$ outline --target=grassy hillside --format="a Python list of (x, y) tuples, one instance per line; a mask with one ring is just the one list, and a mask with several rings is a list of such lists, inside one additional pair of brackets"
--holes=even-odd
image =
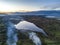
[[(39, 27), (44, 29), (47, 33), (48, 34), (48, 38), (42, 36), (40, 37), (44, 37), (42, 39), (42, 42), (47, 43), (47, 45), (60, 45), (60, 21), (59, 21), (55, 19), (50, 19), (39, 17), (26, 17), (25, 19), (29, 21), (30, 22), (31, 22), (35, 24)], [(39, 32), (38, 35), (40, 35)]]
[[(48, 37), (46, 37), (40, 33), (37, 33), (40, 38), (41, 38), (42, 42), (43, 45), (60, 45), (60, 21), (59, 21), (55, 19), (49, 19), (41, 17), (35, 16), (23, 16), (25, 20), (26, 20), (35, 24), (39, 27), (44, 29), (44, 32), (45, 30), (48, 35)], [(0, 17), (0, 45), (6, 45), (6, 38), (7, 40), (6, 32), (6, 28), (4, 22), (2, 21), (2, 17)], [(32, 41), (28, 39), (28, 37), (18, 32), (18, 36), (19, 40), (18, 39), (17, 45), (34, 45)], [(16, 23), (17, 20), (11, 20)], [(18, 20), (18, 22), (19, 22), (19, 21)]]

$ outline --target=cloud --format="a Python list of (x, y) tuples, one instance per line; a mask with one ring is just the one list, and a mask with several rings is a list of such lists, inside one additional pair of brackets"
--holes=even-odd
[(60, 10), (60, 8), (55, 8), (57, 9), (53, 9), (56, 10)]
[[(10, 10), (15, 10), (16, 11), (16, 10), (29, 10), (29, 11), (35, 11), (35, 10), (60, 10), (60, 5), (59, 5), (60, 4), (60, 0), (0, 0), (0, 5), (2, 5), (2, 6), (0, 6), (0, 10), (3, 10), (4, 11), (5, 10), (6, 11), (6, 8)], [(1, 2), (3, 3), (1, 4)], [(2, 7), (3, 9), (1, 9)], [(6, 4), (6, 3), (8, 3)], [(11, 5), (9, 6), (9, 5)], [(8, 4), (8, 5), (7, 5)], [(5, 8), (4, 8), (5, 7)], [(8, 8), (7, 7), (8, 7)]]
[(40, 8), (42, 9), (49, 10), (60, 10), (60, 4), (59, 6), (60, 3), (52, 3), (54, 4), (43, 5), (44, 6)]

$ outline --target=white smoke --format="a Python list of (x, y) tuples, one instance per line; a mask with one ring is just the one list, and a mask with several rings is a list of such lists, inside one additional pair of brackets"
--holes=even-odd
[(35, 44), (36, 45), (42, 45), (40, 38), (35, 34), (37, 33), (31, 32), (29, 33), (29, 37)]
[[(26, 31), (35, 31), (35, 32), (39, 32), (45, 35), (46, 36), (48, 35), (44, 32), (44, 30), (36, 26), (36, 25), (30, 22), (27, 21), (21, 21), (21, 22), (19, 22), (18, 24), (15, 25), (16, 29), (20, 30), (20, 31), (25, 31), (26, 32)], [(22, 29), (22, 30), (21, 30)]]
[(18, 38), (17, 39), (17, 34), (15, 28), (13, 24), (9, 22), (10, 23), (6, 25), (8, 25), (7, 30), (7, 37), (8, 37), (7, 41), (7, 45), (16, 45)]
[[(16, 45), (18, 38), (17, 39), (17, 34), (15, 28), (19, 30), (24, 33), (25, 32), (27, 32), (29, 34), (29, 38), (36, 44), (34, 45), (42, 45), (41, 42), (41, 41), (37, 35), (35, 35), (37, 34), (32, 31), (34, 31), (43, 33), (46, 37), (48, 35), (42, 30), (44, 29), (39, 28), (34, 24), (27, 21), (23, 21), (19, 22), (17, 25), (11, 24), (13, 23), (8, 22), (7, 33), (8, 38), (7, 41), (7, 45)], [(30, 31), (31, 31), (31, 32), (30, 33)]]

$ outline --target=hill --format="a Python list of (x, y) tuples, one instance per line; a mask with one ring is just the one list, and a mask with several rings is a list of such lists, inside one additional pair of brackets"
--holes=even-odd
[[(45, 33), (46, 31), (48, 35), (48, 38), (44, 36), (39, 33), (38, 34), (39, 38), (40, 36), (43, 44), (44, 45), (60, 45), (60, 21), (55, 19), (51, 19), (38, 16), (22, 16), (24, 19), (35, 24), (36, 25), (41, 28), (44, 29)], [(7, 40), (6, 33), (6, 28), (4, 23), (2, 19), (4, 17), (0, 17), (0, 43), (1, 45), (5, 45), (6, 43), (6, 38)], [(18, 45), (32, 45), (34, 44), (30, 41), (32, 40), (27, 39), (29, 38), (27, 37), (26, 36), (21, 34), (21, 33), (18, 32), (18, 36), (19, 40), (17, 44)], [(21, 20), (13, 20), (15, 19), (11, 20), (14, 24), (15, 22), (15, 24), (19, 22)], [(20, 15), (17, 17), (22, 17)]]
[(60, 16), (60, 10), (55, 11), (57, 10), (44, 10), (42, 11), (38, 11), (26, 12), (14, 12), (10, 14), (13, 15), (41, 15), (52, 16)]

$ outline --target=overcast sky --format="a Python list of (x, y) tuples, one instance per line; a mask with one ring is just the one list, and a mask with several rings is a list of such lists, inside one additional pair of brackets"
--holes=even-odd
[(0, 11), (15, 11), (24, 10), (28, 11), (41, 10), (60, 10), (60, 0), (0, 0)]

